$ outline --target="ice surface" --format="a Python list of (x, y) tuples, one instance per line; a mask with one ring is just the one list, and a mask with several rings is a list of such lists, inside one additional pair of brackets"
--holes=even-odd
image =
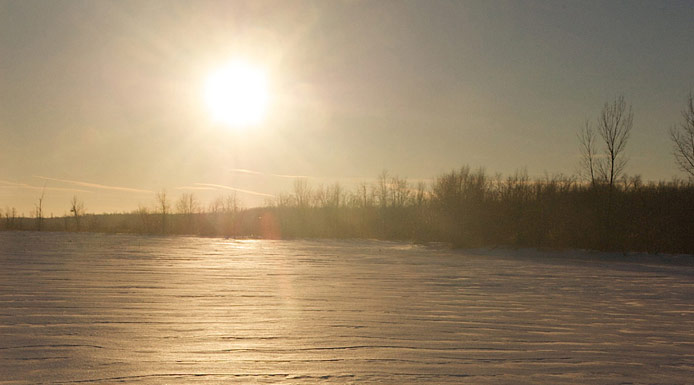
[(0, 232), (0, 384), (227, 384), (319, 384), (578, 384), (682, 384), (694, 382), (694, 266), (634, 263), (602, 258), (585, 258), (574, 252), (569, 259), (526, 252), (468, 252), (376, 241), (267, 241), (56, 233)]

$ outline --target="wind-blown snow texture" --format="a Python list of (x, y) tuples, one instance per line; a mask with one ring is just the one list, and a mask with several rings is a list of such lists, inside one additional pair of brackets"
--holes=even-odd
[(308, 383), (423, 384), (465, 383), (478, 384), (686, 384), (694, 380), (694, 267), (621, 262), (614, 260), (504, 255), (485, 255), (376, 241), (264, 241), (23, 232), (0, 234), (0, 384), (108, 384), (120, 382), (136, 384)]

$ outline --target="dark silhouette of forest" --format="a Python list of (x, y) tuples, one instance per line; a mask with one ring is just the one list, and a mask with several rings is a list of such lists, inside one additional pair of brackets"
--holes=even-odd
[(611, 251), (638, 251), (694, 254), (694, 185), (690, 182), (678, 181), (643, 184), (638, 177), (624, 178), (612, 185), (579, 183), (576, 178), (561, 175), (532, 180), (522, 171), (506, 177), (488, 175), (485, 171), (464, 167), (436, 177), (432, 183), (412, 185), (406, 179), (383, 172), (372, 185), (363, 183), (348, 192), (338, 184), (327, 186), (310, 186), (306, 180), (297, 180), (291, 193), (283, 194), (262, 208), (240, 209), (234, 195), (216, 200), (204, 210), (193, 194), (183, 194), (174, 205), (163, 192), (156, 195), (154, 209), (141, 207), (131, 213), (119, 214), (82, 214), (82, 204), (74, 199), (71, 203), (73, 215), (54, 218), (25, 218), (13, 216), (12, 210), (5, 210), (0, 228), (7, 230), (80, 231), (266, 238), (273, 239), (314, 238), (369, 238), (423, 242), (445, 242), (457, 247), (503, 246), (510, 247), (575, 248)]
[(676, 162), (679, 168), (691, 176), (689, 182), (681, 181), (643, 183), (640, 177), (628, 177), (624, 172), (628, 160), (625, 151), (633, 124), (633, 108), (620, 96), (605, 104), (594, 121), (588, 120), (578, 133), (580, 153), (579, 177), (559, 175), (532, 180), (524, 170), (509, 176), (489, 175), (482, 169), (474, 170), (466, 166), (438, 176), (429, 185), (422, 182), (413, 185), (405, 179), (383, 172), (374, 183), (362, 183), (349, 192), (339, 184), (312, 187), (305, 178), (296, 180), (292, 192), (280, 195), (261, 208), (241, 209), (235, 195), (220, 197), (204, 208), (193, 194), (182, 194), (174, 204), (164, 191), (157, 193), (153, 207), (141, 207), (129, 214), (85, 214), (84, 204), (75, 197), (70, 203), (70, 217), (44, 218), (43, 210), (44, 193), (39, 199), (32, 218), (18, 217), (15, 209), (4, 209), (0, 229), (10, 230), (124, 232), (148, 234), (179, 234), (209, 236), (270, 238), (371, 238), (420, 242), (445, 242), (456, 247), (504, 246), (511, 247), (572, 248), (612, 251), (638, 251), (694, 254), (694, 97), (690, 92), (679, 124), (669, 130)]

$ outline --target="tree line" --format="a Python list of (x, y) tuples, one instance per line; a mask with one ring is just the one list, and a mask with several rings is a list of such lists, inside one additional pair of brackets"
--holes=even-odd
[(18, 218), (14, 209), (5, 209), (2, 229), (127, 232), (154, 234), (186, 234), (210, 236), (278, 238), (371, 238), (425, 242), (446, 242), (458, 247), (503, 246), (520, 247), (583, 248), (600, 250), (694, 253), (694, 116), (694, 100), (690, 93), (681, 123), (669, 130), (677, 165), (690, 176), (689, 181), (679, 180), (644, 183), (639, 176), (626, 176), (626, 148), (633, 124), (633, 110), (621, 96), (606, 103), (594, 121), (587, 121), (577, 134), (581, 156), (578, 176), (554, 175), (531, 179), (524, 169), (506, 177), (465, 166), (434, 178), (430, 183), (411, 183), (405, 178), (383, 171), (373, 183), (361, 183), (349, 190), (338, 184), (311, 186), (305, 178), (296, 180), (291, 192), (281, 194), (261, 208), (242, 209), (235, 194), (217, 198), (206, 207), (191, 193), (184, 193), (174, 201), (163, 191), (157, 193), (151, 206), (142, 206), (128, 214), (85, 214), (83, 202), (74, 197), (70, 203), (70, 214), (60, 218), (42, 218), (43, 193), (37, 204), (34, 218)]

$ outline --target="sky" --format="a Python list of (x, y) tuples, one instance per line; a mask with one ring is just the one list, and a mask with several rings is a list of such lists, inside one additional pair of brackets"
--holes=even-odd
[[(687, 96), (694, 88), (694, 1), (329, 1), (206, 1), (0, 0), (0, 210), (12, 207), (29, 216), (43, 193), (45, 212), (58, 216), (67, 213), (73, 195), (83, 201), (87, 212), (121, 212), (154, 205), (155, 192), (166, 191), (173, 201), (182, 193), (194, 193), (203, 204), (234, 190), (244, 206), (258, 206), (282, 192), (290, 192), (297, 177), (306, 177), (312, 186), (339, 182), (348, 188), (357, 182), (371, 182), (384, 170), (417, 183), (465, 165), (507, 175), (524, 168), (532, 176), (576, 173), (579, 161), (577, 131), (598, 115), (603, 104), (622, 94), (633, 107), (634, 125), (626, 153), (629, 158), (626, 173), (654, 181), (682, 177), (674, 161), (667, 129), (680, 122)], [(212, 119), (203, 98), (205, 78), (232, 59), (248, 62), (267, 73), (270, 99), (263, 122), (249, 128), (229, 127)]]

